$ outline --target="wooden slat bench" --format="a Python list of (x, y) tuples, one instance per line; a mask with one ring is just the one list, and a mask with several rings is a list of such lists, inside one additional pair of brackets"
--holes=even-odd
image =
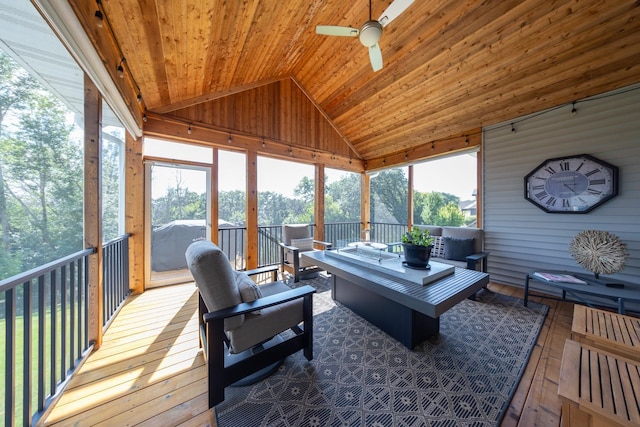
[(633, 360), (640, 361), (640, 319), (603, 310), (596, 309), (575, 304), (572, 328), (572, 339), (599, 348), (615, 353)]
[(562, 427), (579, 426), (603, 427), (616, 426), (640, 426), (640, 363), (588, 345), (567, 339), (565, 345), (561, 365), (558, 393), (562, 401)]

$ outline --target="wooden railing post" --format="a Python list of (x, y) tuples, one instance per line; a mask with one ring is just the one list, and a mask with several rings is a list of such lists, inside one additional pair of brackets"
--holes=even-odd
[(315, 234), (314, 238), (321, 241), (325, 241), (324, 219), (325, 201), (325, 169), (323, 164), (315, 164), (315, 195), (314, 212)]
[(102, 338), (102, 300), (103, 296), (102, 287), (102, 158), (101, 118), (102, 114), (102, 98), (97, 88), (86, 74), (84, 80), (84, 130), (85, 134), (84, 145), (84, 226), (85, 248), (96, 248), (95, 253), (89, 257), (88, 265), (89, 283), (88, 332), (89, 340), (94, 342), (97, 349), (101, 344)]
[(258, 265), (258, 200), (257, 177), (257, 152), (250, 150), (247, 153), (247, 193), (246, 226), (247, 232), (246, 253), (246, 269), (255, 269)]
[(129, 246), (129, 282), (132, 293), (137, 294), (144, 292), (145, 288), (144, 280), (145, 276), (144, 247), (145, 240), (144, 235), (144, 166), (142, 158), (142, 139), (134, 139), (128, 132), (126, 136), (125, 179), (125, 231), (130, 235)]
[(370, 176), (366, 173), (362, 173), (361, 176), (361, 236), (363, 231), (370, 228)]

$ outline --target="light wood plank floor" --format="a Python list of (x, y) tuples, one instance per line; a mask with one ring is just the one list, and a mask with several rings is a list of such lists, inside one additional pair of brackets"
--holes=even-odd
[[(39, 425), (51, 426), (216, 426), (213, 414), (207, 407), (206, 371), (202, 354), (198, 345), (197, 322), (197, 295), (193, 283), (153, 289), (129, 299), (105, 334), (102, 347), (92, 354), (69, 385), (55, 406)], [(502, 426), (559, 426), (561, 405), (556, 393), (561, 357), (565, 339), (570, 336), (573, 304), (545, 298), (544, 303), (550, 305), (550, 310), (524, 375), (503, 421)], [(489, 290), (522, 298), (522, 289), (491, 283)]]

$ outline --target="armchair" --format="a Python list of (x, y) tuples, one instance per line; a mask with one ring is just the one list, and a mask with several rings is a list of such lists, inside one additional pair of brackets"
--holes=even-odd
[[(199, 310), (200, 344), (204, 351), (208, 372), (209, 408), (213, 407), (224, 400), (224, 389), (231, 385), (244, 385), (256, 382), (272, 373), (287, 356), (302, 349), (307, 360), (313, 360), (312, 322), (312, 296), (316, 289), (308, 285), (293, 290), (280, 281), (257, 286), (247, 273), (277, 272), (277, 266), (244, 273), (233, 270), (226, 255), (214, 244), (208, 241), (196, 241), (187, 248), (185, 256), (199, 292)], [(286, 339), (278, 334), (289, 329), (293, 330), (293, 335)]]
[(322, 269), (312, 264), (300, 256), (303, 252), (316, 250), (315, 245), (321, 246), (325, 249), (331, 249), (331, 243), (313, 239), (309, 225), (305, 224), (287, 224), (282, 226), (282, 231), (283, 241), (279, 243), (281, 250), (281, 271), (286, 271), (294, 275), (294, 282), (298, 282), (302, 278), (307, 278), (317, 274)]

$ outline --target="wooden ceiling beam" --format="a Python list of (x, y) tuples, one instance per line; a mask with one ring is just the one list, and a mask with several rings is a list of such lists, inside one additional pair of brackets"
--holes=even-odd
[(365, 163), (366, 171), (372, 171), (393, 167), (398, 167), (419, 162), (431, 157), (436, 157), (457, 152), (467, 151), (477, 149), (481, 146), (482, 140), (481, 129), (473, 129), (462, 135), (458, 135), (450, 138), (431, 141), (426, 142), (420, 146), (379, 157), (368, 159)]
[(144, 129), (144, 136), (153, 137), (216, 147), (221, 149), (241, 151), (254, 151), (261, 155), (312, 164), (323, 164), (327, 167), (353, 172), (362, 173), (365, 169), (363, 160), (348, 157), (316, 149), (305, 148), (294, 144), (290, 144), (261, 136), (238, 132), (234, 130), (218, 128), (204, 123), (190, 122), (176, 118), (149, 113)]

